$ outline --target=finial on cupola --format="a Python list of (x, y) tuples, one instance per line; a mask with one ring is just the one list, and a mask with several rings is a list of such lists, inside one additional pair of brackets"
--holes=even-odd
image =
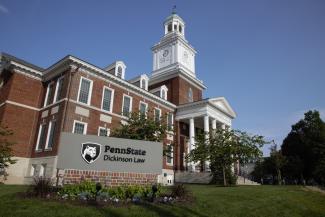
[(176, 5), (174, 5), (172, 9), (172, 14), (176, 14)]

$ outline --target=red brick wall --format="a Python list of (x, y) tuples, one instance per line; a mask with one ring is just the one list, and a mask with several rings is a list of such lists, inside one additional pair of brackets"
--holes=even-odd
[(9, 127), (13, 132), (13, 135), (8, 139), (15, 143), (13, 147), (13, 152), (15, 156), (22, 157), (30, 157), (32, 147), (34, 143), (35, 138), (37, 134), (37, 125), (38, 111), (36, 111), (18, 106), (9, 104), (5, 104), (3, 107), (3, 113), (1, 121), (1, 125)]
[(105, 171), (83, 170), (70, 170), (68, 169), (64, 171), (63, 184), (69, 184), (80, 183), (82, 180), (86, 180), (95, 182), (99, 182), (106, 186), (112, 186), (133, 185), (135, 184), (140, 185), (146, 185), (150, 184), (157, 183), (157, 178), (158, 174), (142, 173), (115, 172)]
[(192, 88), (193, 94), (193, 101), (198, 101), (202, 99), (202, 91), (189, 83), (185, 80), (179, 77), (175, 77), (164, 81), (150, 86), (149, 90), (157, 88), (165, 84), (168, 89), (167, 100), (177, 105), (188, 103), (188, 92), (189, 88)]

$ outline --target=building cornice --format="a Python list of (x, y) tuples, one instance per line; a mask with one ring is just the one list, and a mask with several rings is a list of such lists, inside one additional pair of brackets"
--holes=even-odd
[(93, 72), (103, 78), (108, 79), (109, 79), (109, 82), (112, 82), (125, 88), (128, 88), (128, 90), (140, 96), (141, 97), (146, 97), (154, 102), (158, 103), (170, 109), (175, 109), (176, 105), (153, 94), (139, 87), (113, 75), (95, 66), (85, 62), (77, 58), (72, 56), (68, 56), (66, 60), (64, 59), (61, 61), (72, 61), (70, 62), (76, 64), (77, 67), (82, 67), (84, 70)]
[(162, 67), (163, 70), (160, 69), (153, 72), (149, 80), (149, 85), (153, 85), (172, 78), (179, 76), (197, 88), (201, 90), (203, 90), (207, 88), (203, 83), (203, 82), (194, 77), (189, 74), (188, 73), (183, 67), (178, 64), (172, 64), (174, 65), (170, 65), (169, 69), (163, 68)]

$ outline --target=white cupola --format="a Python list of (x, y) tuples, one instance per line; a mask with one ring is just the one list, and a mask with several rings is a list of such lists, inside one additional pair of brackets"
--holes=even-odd
[(181, 17), (177, 15), (176, 11), (175, 10), (175, 6), (174, 8), (171, 15), (166, 18), (164, 22), (165, 35), (169, 35), (172, 33), (176, 33), (184, 37), (185, 37), (185, 23)]

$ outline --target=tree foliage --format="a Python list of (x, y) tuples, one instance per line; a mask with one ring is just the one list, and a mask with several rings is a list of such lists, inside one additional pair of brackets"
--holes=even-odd
[(6, 127), (0, 126), (0, 169), (5, 179), (7, 175), (8, 175), (6, 171), (5, 171), (7, 167), (11, 164), (17, 163), (16, 162), (16, 160), (12, 159), (13, 155), (12, 149), (12, 145), (15, 144), (9, 140), (9, 137), (13, 135), (13, 132), (9, 129)]
[(126, 124), (121, 124), (120, 128), (116, 128), (112, 131), (111, 136), (114, 137), (130, 139), (141, 140), (161, 142), (166, 136), (166, 133), (168, 129), (166, 119), (163, 115), (160, 121), (156, 121), (153, 117), (152, 111), (151, 113), (149, 110), (147, 115), (143, 115), (138, 112), (131, 112)]
[(304, 118), (292, 126), (291, 132), (288, 135), (284, 140), (281, 148), (283, 155), (287, 158), (287, 162), (285, 166), (285, 177), (292, 179), (297, 179), (311, 181), (315, 181), (320, 184), (325, 184), (325, 123), (321, 120), (320, 115), (318, 111), (309, 111), (305, 113)]
[(187, 157), (189, 161), (197, 162), (201, 162), (201, 164), (206, 161), (210, 162), (210, 168), (213, 175), (213, 180), (219, 179), (221, 173), (222, 175), (223, 183), (226, 187), (228, 181), (232, 179), (231, 167), (235, 162), (243, 163), (247, 163), (251, 159), (255, 159), (260, 157), (262, 153), (259, 149), (266, 143), (262, 136), (253, 135), (253, 137), (245, 132), (234, 130), (218, 128), (218, 129), (210, 131), (209, 136), (202, 134), (197, 136), (195, 140), (194, 148)]

